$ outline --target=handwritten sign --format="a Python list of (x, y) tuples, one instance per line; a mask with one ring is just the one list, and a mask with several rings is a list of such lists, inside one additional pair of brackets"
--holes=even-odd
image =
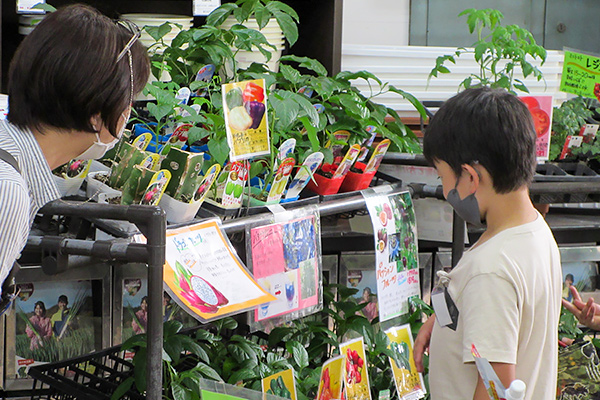
[(221, 318), (254, 308), (262, 304), (277, 299), (265, 291), (258, 285), (237, 256), (229, 241), (220, 229), (218, 219), (210, 219), (198, 224), (167, 231), (166, 260), (164, 267), (164, 279), (167, 291), (178, 304), (196, 318), (203, 322)]
[(380, 321), (385, 321), (397, 316), (408, 313), (408, 298), (420, 295), (416, 221), (413, 203), (409, 193), (405, 192), (390, 194), (378, 194), (372, 190), (364, 192), (368, 210), (372, 221), (375, 240), (376, 272), (379, 314)]
[(596, 98), (600, 101), (600, 56), (580, 53), (566, 50), (564, 54), (563, 72), (562, 72), (560, 88), (561, 91), (589, 98)]
[(267, 101), (265, 91), (265, 83), (264, 79), (236, 82), (222, 85), (223, 101), (225, 112), (225, 121), (228, 144), (230, 149), (230, 161), (242, 160), (270, 153), (270, 140), (267, 117)]

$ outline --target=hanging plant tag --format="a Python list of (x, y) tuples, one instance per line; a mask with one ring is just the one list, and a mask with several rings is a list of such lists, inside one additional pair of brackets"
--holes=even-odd
[(241, 205), (242, 199), (242, 195), (248, 176), (248, 168), (246, 162), (240, 162), (239, 161), (231, 163), (231, 171), (229, 172), (222, 199), (222, 205), (225, 207), (237, 206)]
[(372, 172), (377, 170), (379, 166), (391, 143), (389, 139), (385, 139), (376, 147), (366, 167), (365, 168), (364, 173)]
[(209, 169), (206, 173), (198, 189), (195, 193), (194, 197), (191, 202), (203, 201), (208, 193), (211, 187), (215, 181), (221, 169), (220, 164), (215, 164), (209, 168)]
[(274, 202), (278, 202), (281, 198), (286, 186), (292, 171), (295, 164), (295, 160), (290, 157), (282, 161), (282, 162), (278, 169), (273, 182), (267, 199), (267, 203)]
[(336, 170), (332, 178), (333, 179), (339, 178), (345, 176), (351, 167), (354, 163), (360, 151), (360, 145), (356, 144), (351, 146), (344, 158)]
[(162, 196), (171, 177), (171, 173), (167, 170), (161, 170), (156, 172), (149, 183), (148, 187), (144, 193), (140, 204), (145, 205), (158, 205), (159, 202)]
[(307, 184), (311, 177), (320, 166), (324, 159), (324, 155), (320, 152), (316, 152), (308, 156), (298, 171), (290, 184), (287, 192), (285, 198), (289, 199), (297, 197)]

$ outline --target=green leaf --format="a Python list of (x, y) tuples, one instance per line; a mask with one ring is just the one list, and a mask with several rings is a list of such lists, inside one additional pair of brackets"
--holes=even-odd
[(33, 9), (41, 9), (49, 13), (56, 11), (56, 8), (53, 6), (49, 4), (45, 3), (38, 3), (31, 7)]
[(171, 382), (171, 391), (174, 400), (188, 400), (192, 397), (191, 396), (185, 388), (179, 384), (175, 382)]
[(198, 371), (200, 373), (205, 377), (214, 380), (219, 381), (223, 381), (222, 377), (211, 367), (203, 362), (200, 361), (195, 367), (194, 370)]
[(227, 383), (231, 384), (235, 384), (234, 385), (240, 381), (246, 381), (254, 379), (260, 378), (258, 371), (251, 369), (242, 369), (233, 373), (229, 378)]
[(355, 118), (359, 120), (363, 120), (369, 118), (370, 114), (369, 110), (363, 102), (358, 99), (355, 95), (345, 94), (341, 94), (339, 97), (341, 104), (345, 109), (346, 113)]
[(280, 1), (269, 1), (271, 2), (267, 3), (267, 8), (271, 10), (271, 11), (275, 10), (279, 10), (284, 13), (289, 14), (292, 18), (298, 22), (299, 22), (299, 17), (295, 10), (293, 8), (286, 4)]
[(300, 72), (292, 67), (288, 65), (284, 64), (280, 65), (280, 71), (285, 79), (289, 81), (293, 84), (295, 85), (301, 82), (302, 78)]
[(292, 331), (292, 329), (288, 327), (275, 327), (270, 333), (268, 339), (269, 346), (273, 348), (274, 347), (278, 346)]
[(268, 23), (272, 15), (270, 11), (259, 2), (257, 2), (254, 12), (254, 16), (260, 29), (263, 29)]
[(418, 111), (422, 118), (426, 119), (427, 115), (424, 107), (420, 101), (416, 97), (411, 94), (392, 85), (388, 85), (388, 90), (392, 92), (401, 95), (405, 99), (409, 101), (415, 108)]
[(219, 7), (211, 12), (206, 19), (206, 24), (217, 27), (221, 25), (227, 18), (228, 16), (232, 14), (234, 10), (239, 7), (234, 3), (224, 3)]
[(132, 377), (128, 377), (117, 387), (111, 396), (111, 400), (118, 400), (122, 398), (131, 388), (134, 382), (134, 378)]
[(352, 80), (361, 78), (367, 81), (370, 79), (375, 80), (379, 85), (383, 85), (381, 81), (378, 77), (371, 73), (363, 70), (363, 71), (354, 72), (344, 71), (341, 72), (336, 75), (335, 79), (340, 80)]
[(186, 335), (180, 335), (181, 344), (182, 348), (194, 354), (204, 361), (208, 363), (211, 361), (206, 351), (197, 343), (190, 337)]
[(134, 371), (134, 378), (136, 387), (139, 393), (144, 393), (147, 387), (146, 380), (146, 371), (147, 367), (146, 358), (147, 353), (145, 348), (140, 348), (136, 353), (133, 358), (133, 362), (135, 366)]
[(289, 353), (292, 354), (293, 359), (296, 364), (300, 369), (304, 368), (308, 366), (309, 362), (308, 354), (305, 347), (297, 341), (293, 340), (286, 343), (286, 348)]
[(132, 336), (121, 345), (121, 350), (126, 351), (124, 350), (129, 350), (133, 349), (137, 347), (141, 348), (145, 348), (147, 345), (147, 341), (146, 334), (137, 334), (139, 335)]
[[(288, 41), (291, 47), (295, 44), (298, 39), (298, 29), (297, 25), (294, 21), (290, 15), (286, 14), (280, 10), (276, 10), (270, 9), (273, 14), (285, 37)], [(267, 4), (267, 8), (269, 8), (269, 5), (274, 3)]]
[(180, 322), (176, 320), (172, 320), (165, 322), (163, 325), (163, 334), (164, 338), (168, 338), (180, 332), (183, 326), (184, 325)]
[(311, 124), (308, 118), (309, 117), (304, 116), (300, 118), (299, 118), (307, 132), (308, 137), (311, 145), (311, 149), (316, 152), (317, 151), (319, 151), (320, 147), (320, 143), (317, 136), (317, 131), (315, 127)]
[(158, 42), (159, 41), (172, 30), (171, 26), (169, 22), (166, 22), (159, 26), (146, 26), (143, 28), (154, 40)]
[(215, 158), (215, 159), (219, 164), (224, 165), (229, 155), (229, 147), (225, 135), (220, 137), (211, 139), (208, 143), (209, 152), (211, 156)]
[(292, 55), (281, 56), (280, 61), (286, 62), (290, 61), (299, 63), (299, 67), (308, 69), (316, 73), (320, 76), (327, 76), (328, 74), (327, 69), (318, 61), (314, 59), (307, 57), (301, 57)]

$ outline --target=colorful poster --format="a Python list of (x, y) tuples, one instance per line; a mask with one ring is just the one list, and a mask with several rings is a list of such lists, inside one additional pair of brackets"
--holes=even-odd
[(343, 376), (344, 356), (337, 356), (337, 357), (327, 360), (322, 367), (320, 380), (318, 389), (317, 400), (325, 400), (342, 399), (343, 383)]
[(284, 398), (293, 400), (297, 400), (296, 388), (294, 372), (291, 368), (266, 377), (261, 380), (262, 393), (270, 394)]
[(166, 261), (164, 268), (164, 281), (170, 295), (183, 308), (200, 321), (208, 321), (239, 313), (276, 299), (276, 297), (266, 292), (258, 285), (237, 256), (227, 237), (221, 230), (218, 219), (210, 219), (194, 225), (171, 230), (167, 230)]
[(363, 338), (356, 339), (340, 344), (340, 352), (344, 358), (344, 383), (346, 390), (346, 400), (371, 400), (371, 395), (367, 369), (367, 362)]
[(385, 331), (390, 341), (390, 348), (395, 356), (389, 358), (391, 365), (397, 391), (400, 400), (415, 400), (425, 397), (426, 390), (424, 384), (422, 375), (417, 372), (413, 356), (413, 339), (409, 323), (405, 325), (391, 328)]
[[(122, 343), (135, 334), (145, 333), (147, 328), (148, 305), (147, 286), (147, 277), (140, 278), (129, 278), (123, 279), (122, 306), (123, 310), (122, 325)], [(184, 311), (175, 303), (167, 292), (163, 292), (163, 300), (162, 304), (163, 322), (173, 320), (177, 320), (182, 323), (184, 327), (191, 327), (197, 325), (197, 321)]]
[(587, 54), (571, 50), (565, 50), (563, 68), (561, 79), (560, 90), (564, 92), (570, 93), (588, 98), (597, 98), (600, 102), (600, 56), (597, 55)]
[(270, 139), (267, 118), (267, 100), (265, 92), (265, 79), (258, 79), (249, 81), (235, 82), (222, 85), (223, 101), (225, 112), (225, 120), (227, 139), (230, 150), (230, 161), (242, 160), (270, 153)]
[(374, 255), (373, 251), (368, 253), (343, 253), (340, 257), (341, 266), (346, 276), (346, 287), (358, 289), (358, 291), (352, 298), (359, 304), (368, 303), (364, 308), (357, 313), (365, 317), (371, 321), (378, 316), (377, 281), (375, 267), (373, 261)]
[(385, 321), (409, 312), (408, 303), (408, 298), (420, 295), (416, 221), (413, 203), (409, 193), (405, 192), (379, 195), (374, 189), (364, 193), (375, 234), (375, 248), (377, 288), (380, 321)]
[(539, 161), (548, 160), (549, 156), (551, 128), (552, 124), (553, 100), (552, 96), (520, 96), (519, 98), (526, 104), (532, 116), (536, 133), (536, 156)]
[(100, 323), (101, 317), (94, 317), (93, 308), (92, 281), (68, 281), (66, 282), (38, 282), (17, 284), (21, 291), (15, 303), (16, 321), (16, 330), (15, 349), (17, 378), (28, 378), (27, 371), (31, 366), (67, 359), (85, 354), (97, 349), (98, 344), (94, 326)]
[(250, 230), (252, 268), (255, 277), (264, 290), (272, 294), (278, 300), (261, 305), (255, 312), (255, 321), (260, 321), (317, 305), (319, 301), (319, 270), (318, 266), (319, 248), (317, 241), (319, 237), (315, 214), (282, 223), (278, 223), (254, 228)]

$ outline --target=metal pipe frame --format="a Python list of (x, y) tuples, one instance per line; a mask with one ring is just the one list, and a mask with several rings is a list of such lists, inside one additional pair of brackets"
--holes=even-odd
[(166, 232), (166, 214), (160, 207), (133, 205), (129, 206), (113, 205), (57, 200), (46, 205), (39, 211), (44, 214), (72, 216), (87, 218), (92, 217), (128, 221), (135, 224), (148, 240), (146, 245), (105, 241), (89, 241), (72, 239), (45, 237), (30, 237), (26, 245), (30, 248), (49, 249), (50, 246), (59, 254), (70, 254), (92, 256), (107, 260), (117, 260), (133, 262), (145, 262), (148, 266), (148, 305), (147, 342), (147, 366), (146, 377), (147, 383), (146, 396), (148, 400), (162, 400), (162, 351), (163, 333), (162, 314), (163, 280), (163, 267), (165, 262)]

